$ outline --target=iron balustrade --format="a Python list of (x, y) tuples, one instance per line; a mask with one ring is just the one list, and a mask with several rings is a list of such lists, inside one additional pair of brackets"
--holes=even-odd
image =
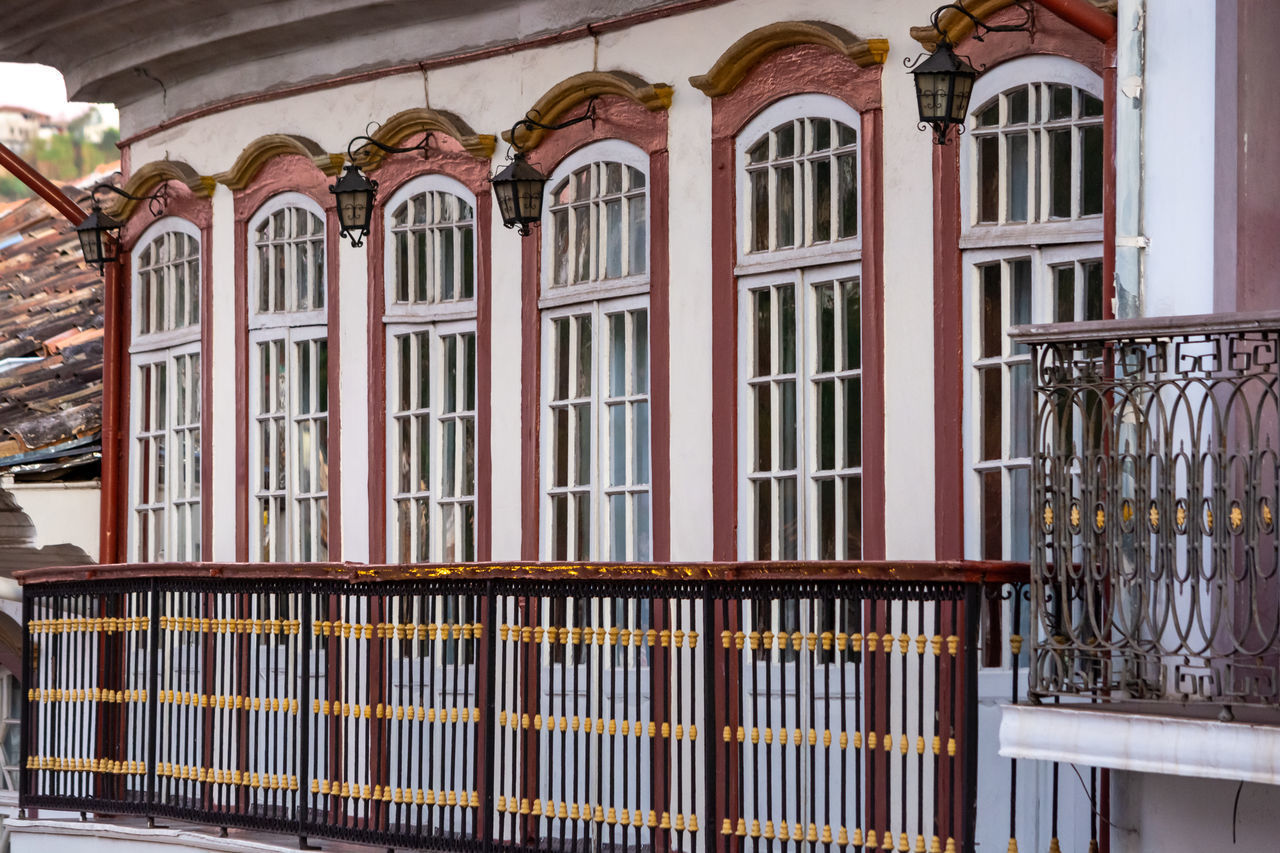
[(1022, 597), (1027, 567), (1008, 564), (779, 564), (597, 566), (130, 565), (32, 572), (23, 577), (27, 638), (20, 806), (166, 818), (389, 846), (450, 850), (593, 851), (848, 849), (971, 850), (976, 812), (978, 649), (984, 603)]
[(1029, 697), (1087, 697), (1095, 700), (1216, 705), (1225, 719), (1240, 705), (1280, 706), (1280, 554), (1275, 515), (1280, 507), (1280, 399), (1277, 395), (1280, 312), (1246, 315), (1221, 315), (1032, 326), (1012, 330), (1011, 337), (1033, 347), (1035, 368), (1035, 452), (1032, 469), (1032, 601), (1037, 630), (1032, 639)]

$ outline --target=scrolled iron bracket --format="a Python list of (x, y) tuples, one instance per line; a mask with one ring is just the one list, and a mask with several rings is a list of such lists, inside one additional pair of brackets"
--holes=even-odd
[(98, 197), (99, 192), (104, 190), (129, 200), (138, 201), (146, 201), (150, 212), (155, 217), (162, 215), (169, 201), (168, 184), (162, 184), (153, 194), (138, 196), (130, 193), (110, 183), (100, 183), (90, 188), (90, 195), (94, 207), (101, 209), (102, 204)]
[(433, 133), (427, 132), (417, 144), (410, 146), (393, 146), (379, 141), (372, 136), (381, 126), (375, 122), (367, 126), (365, 134), (355, 137), (349, 142), (347, 151), (348, 161), (355, 165), (359, 165), (361, 160), (367, 162), (369, 156), (368, 149), (375, 148), (383, 152), (394, 154), (421, 151), (423, 159), (427, 159), (429, 154), (429, 145), (433, 138)]
[(541, 123), (539, 111), (530, 109), (524, 117), (513, 124), (509, 134), (510, 144), (516, 153), (523, 153), (525, 147), (518, 142), (517, 131), (521, 129), (527, 131), (538, 129), (549, 131), (556, 131), (588, 120), (592, 122), (593, 128), (596, 120), (596, 105), (597, 99), (594, 95), (588, 102), (586, 110), (582, 115), (556, 124)]

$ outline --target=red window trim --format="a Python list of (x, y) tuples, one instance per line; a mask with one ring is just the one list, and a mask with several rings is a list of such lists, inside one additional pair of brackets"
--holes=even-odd
[[(959, 186), (959, 144), (953, 140), (949, 145), (933, 147), (934, 223), (934, 348), (935, 559), (961, 559), (965, 552), (965, 470), (963, 440), (963, 379), (964, 375), (963, 282), (962, 259), (959, 245), (963, 206)], [(976, 66), (989, 70), (1006, 61), (1030, 55), (1060, 56), (1077, 62), (1102, 76), (1104, 95), (1104, 149), (1108, 154), (1104, 161), (1103, 185), (1103, 254), (1104, 316), (1111, 317), (1115, 252), (1115, 171), (1114, 166), (1115, 100), (1114, 42), (1106, 45), (1042, 7), (1037, 10), (1035, 37), (1019, 33), (979, 42), (967, 37), (957, 48)], [(1021, 12), (1009, 7), (989, 17), (989, 24), (1012, 23), (1020, 19)]]
[[(129, 487), (133, 447), (129, 406), (131, 387), (130, 353), (133, 299), (132, 254), (140, 238), (157, 220), (139, 206), (121, 230), (121, 260), (116, 273), (116, 294), (106, 293), (104, 325), (113, 337), (104, 340), (103, 367), (103, 459), (114, 453), (119, 462), (115, 467), (103, 466), (101, 521), (104, 533), (111, 527), (115, 536), (101, 536), (99, 562), (110, 563), (128, 560), (128, 531), (132, 521)], [(169, 199), (162, 217), (180, 218), (197, 227), (200, 234), (201, 268), (199, 349), (203, 374), (212, 361), (211, 287), (212, 269), (212, 199), (195, 196), (183, 182), (172, 180), (166, 183)], [(212, 560), (213, 488), (213, 459), (208, 450), (211, 431), (212, 387), (208, 381), (201, 381), (201, 438), (204, 449), (201, 459), (201, 560)], [(108, 376), (116, 387), (108, 389)]]
[(737, 350), (737, 220), (735, 139), (748, 122), (772, 103), (795, 94), (825, 94), (845, 102), (861, 115), (861, 184), (863, 324), (863, 553), (865, 559), (884, 559), (884, 453), (883, 276), (883, 124), (881, 106), (881, 65), (863, 67), (825, 47), (801, 45), (776, 51), (753, 68), (734, 91), (712, 100), (712, 349), (714, 353), (712, 403), (713, 561), (737, 560), (738, 403)]
[[(379, 182), (378, 198), (373, 211), (367, 245), (368, 268), (369, 422), (369, 494), (370, 508), (369, 549), (371, 562), (384, 562), (387, 558), (386, 336), (384, 323), (386, 275), (384, 262), (386, 201), (409, 180), (436, 173), (460, 181), (475, 195), (476, 251), (475, 285), (476, 317), (476, 531), (475, 556), (478, 561), (490, 561), (492, 536), (491, 499), (490, 391), (492, 350), (491, 241), (492, 198), (489, 187), (488, 162), (467, 154), (455, 138), (436, 132), (427, 161), (414, 154), (389, 155), (374, 175)], [(419, 142), (419, 134), (397, 144), (405, 146)]]
[(327, 297), (328, 363), (336, 368), (329, 372), (329, 442), (330, 464), (329, 491), (329, 563), (342, 560), (341, 467), (341, 416), (339, 336), (334, 333), (339, 327), (338, 280), (338, 225), (334, 196), (329, 191), (330, 181), (309, 158), (298, 154), (284, 154), (271, 158), (244, 189), (234, 191), (234, 259), (236, 340), (235, 365), (237, 415), (236, 468), (236, 561), (247, 562), (249, 553), (249, 498), (250, 466), (248, 451), (250, 420), (248, 360), (248, 222), (263, 204), (273, 197), (285, 192), (298, 192), (312, 199), (325, 211)]
[[(669, 183), (667, 141), (668, 119), (665, 111), (653, 112), (622, 96), (601, 96), (596, 103), (596, 119), (549, 134), (529, 158), (549, 176), (564, 158), (584, 145), (601, 140), (616, 139), (636, 145), (649, 156), (649, 279), (651, 454), (652, 558), (659, 563), (670, 559), (670, 427), (669, 274)], [(541, 369), (541, 311), (538, 306), (541, 283), (541, 235), (537, 232), (523, 240), (521, 288), (522, 357), (521, 361), (522, 481), (521, 559), (538, 560), (540, 544), (539, 535), (542, 509), (539, 461)]]

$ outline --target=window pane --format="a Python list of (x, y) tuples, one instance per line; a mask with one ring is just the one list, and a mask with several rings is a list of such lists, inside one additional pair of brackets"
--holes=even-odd
[(1054, 287), (1054, 322), (1071, 322), (1075, 320), (1075, 302), (1074, 265), (1064, 265), (1053, 269)]
[(830, 240), (831, 232), (831, 164), (829, 160), (824, 159), (812, 162), (813, 214), (813, 242), (821, 242)]
[(840, 219), (839, 237), (844, 238), (856, 236), (858, 232), (858, 198), (856, 154), (847, 154), (836, 158), (839, 177)]
[(851, 468), (861, 466), (861, 378), (854, 377), (842, 380), (845, 412), (844, 439), (844, 466)]
[(1065, 85), (1051, 85), (1050, 90), (1050, 120), (1072, 118), (1072, 87)]
[(795, 373), (796, 367), (796, 333), (795, 298), (793, 286), (787, 285), (776, 288), (779, 310), (779, 359), (780, 365), (779, 372), (785, 374)]
[(837, 558), (836, 549), (836, 482), (832, 479), (823, 479), (816, 484), (817, 502), (817, 530), (818, 540), (817, 557), (821, 560), (833, 560)]
[(829, 282), (815, 286), (815, 327), (817, 359), (816, 371), (821, 372), (829, 372), (835, 370), (835, 323), (834, 284)]
[(1103, 101), (1085, 92), (1080, 91), (1080, 117), (1099, 117), (1103, 115)]
[(772, 560), (772, 505), (771, 484), (769, 480), (760, 480), (755, 483), (754, 489), (755, 527), (754, 534), (756, 559), (763, 560)]
[(996, 222), (998, 217), (999, 167), (999, 136), (984, 136), (977, 139), (978, 173), (978, 222)]
[(792, 478), (778, 479), (780, 516), (779, 523), (779, 559), (786, 560), (798, 559), (798, 538), (797, 495), (796, 480)]
[(998, 263), (980, 267), (982, 289), (981, 358), (998, 357), (1002, 352), (1003, 329), (1001, 313), (1001, 269)]
[(817, 401), (816, 458), (818, 470), (831, 470), (835, 468), (836, 438), (836, 383), (833, 379), (815, 383), (815, 389)]
[(759, 170), (750, 173), (751, 192), (752, 230), (751, 251), (766, 251), (769, 247), (769, 235), (768, 231), (769, 213), (768, 171)]
[(650, 480), (649, 441), (649, 419), (648, 402), (638, 402), (634, 404), (633, 451), (634, 466), (633, 479), (634, 484), (647, 484)]
[(606, 264), (604, 276), (609, 279), (622, 276), (622, 199), (616, 199), (605, 203), (605, 217), (606, 223), (604, 240), (605, 244)]
[(771, 292), (768, 288), (751, 292), (751, 299), (753, 303), (754, 326), (755, 330), (753, 342), (755, 361), (753, 376), (765, 376), (771, 374), (772, 353), (771, 310)]
[(1080, 129), (1081, 161), (1080, 192), (1080, 216), (1101, 214), (1102, 210), (1103, 182), (1102, 176), (1103, 168), (1103, 127), (1094, 125)]
[(1071, 216), (1071, 131), (1066, 129), (1049, 132), (1050, 164), (1050, 216), (1058, 218), (1067, 218)]
[(772, 467), (772, 391), (769, 384), (755, 385), (752, 392), (754, 401), (756, 450), (755, 455), (755, 472), (769, 472)]
[[(1021, 325), (1030, 324), (1032, 317), (1032, 300), (1031, 265), (1029, 259), (1020, 259), (1009, 262), (1011, 283), (1010, 325)], [(1015, 354), (1029, 352), (1029, 347), (1026, 343), (1012, 342), (1010, 351)]]
[(628, 274), (636, 275), (645, 273), (648, 267), (647, 262), (648, 250), (647, 239), (646, 202), (644, 195), (629, 199), (628, 203), (630, 236), (630, 253)]
[(1003, 549), (1003, 533), (1002, 529), (1003, 513), (1001, 494), (1001, 471), (984, 472), (981, 476), (981, 559), (996, 560), (1001, 558)]
[(1029, 108), (1028, 88), (1022, 87), (1008, 94), (1007, 101), (1008, 118), (1006, 123), (1013, 124), (1027, 123)]
[(1086, 261), (1081, 264), (1085, 282), (1085, 293), (1084, 320), (1099, 320), (1104, 318), (1103, 286), (1102, 265), (1100, 261)]
[(862, 506), (861, 477), (850, 477), (844, 479), (845, 495), (845, 552), (842, 559), (851, 560), (861, 559), (863, 555), (861, 542)]
[(775, 244), (777, 248), (795, 246), (795, 217), (794, 213), (795, 191), (794, 170), (792, 166), (788, 165), (775, 169), (777, 196), (776, 227)]
[(1007, 220), (1013, 222), (1023, 222), (1027, 221), (1028, 195), (1028, 137), (1023, 134), (1008, 136), (1008, 175)]
[(845, 322), (844, 365), (845, 369), (857, 369), (861, 368), (860, 315), (860, 283), (857, 279), (844, 284), (844, 318)]
[(610, 473), (609, 486), (617, 486), (626, 485), (627, 438), (626, 433), (626, 404), (615, 404), (608, 407), (609, 443), (610, 452), (609, 469)]
[(1010, 411), (1011, 428), (1010, 451), (1012, 457), (1020, 458), (1031, 456), (1031, 401), (1032, 397), (1031, 366), (1028, 362), (1009, 366), (1010, 394)]
[(647, 394), (649, 389), (649, 376), (647, 326), (647, 311), (641, 310), (631, 313), (633, 328), (633, 345), (635, 350), (634, 361), (635, 377), (632, 389), (632, 394)]
[(997, 460), (1001, 458), (1002, 452), (1001, 444), (1003, 424), (1001, 390), (1001, 367), (988, 367), (979, 370), (981, 404), (981, 460)]
[(781, 408), (779, 428), (780, 466), (782, 470), (792, 470), (796, 468), (797, 436), (796, 390), (794, 380), (777, 383)]

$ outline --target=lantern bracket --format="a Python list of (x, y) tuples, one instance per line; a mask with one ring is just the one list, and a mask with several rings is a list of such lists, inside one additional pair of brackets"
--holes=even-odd
[(429, 145), (434, 135), (428, 131), (417, 144), (410, 146), (394, 146), (383, 143), (372, 137), (372, 133), (376, 132), (380, 125), (372, 122), (366, 129), (366, 134), (354, 137), (349, 143), (347, 151), (348, 159), (352, 165), (358, 165), (358, 161), (367, 161), (369, 156), (368, 148), (376, 148), (386, 153), (408, 153), (421, 150), (423, 159), (427, 159), (429, 154)]
[(547, 124), (540, 121), (540, 113), (533, 109), (529, 110), (525, 117), (519, 120), (512, 126), (509, 136), (511, 147), (518, 153), (522, 153), (525, 147), (518, 142), (517, 131), (521, 129), (528, 131), (535, 129), (540, 129), (548, 131), (556, 131), (588, 120), (592, 122), (593, 128), (596, 120), (596, 108), (597, 96), (592, 96), (589, 100), (585, 112), (581, 115), (556, 124)]
[(154, 217), (159, 217), (164, 211), (169, 200), (168, 184), (161, 184), (153, 194), (139, 196), (132, 194), (110, 183), (99, 183), (91, 188), (90, 192), (93, 208), (101, 210), (102, 204), (98, 198), (98, 193), (105, 190), (129, 200), (147, 202), (149, 210)]
[(986, 34), (994, 32), (1027, 32), (1035, 35), (1034, 7), (1031, 0), (1014, 0), (1013, 5), (1023, 12), (1025, 18), (1018, 23), (989, 25), (965, 8), (962, 2), (953, 2), (939, 7), (931, 14), (930, 23), (940, 36), (940, 41), (951, 43), (940, 22), (941, 16), (949, 10), (953, 10), (968, 18), (972, 22), (974, 29), (972, 37), (975, 41), (983, 41)]

